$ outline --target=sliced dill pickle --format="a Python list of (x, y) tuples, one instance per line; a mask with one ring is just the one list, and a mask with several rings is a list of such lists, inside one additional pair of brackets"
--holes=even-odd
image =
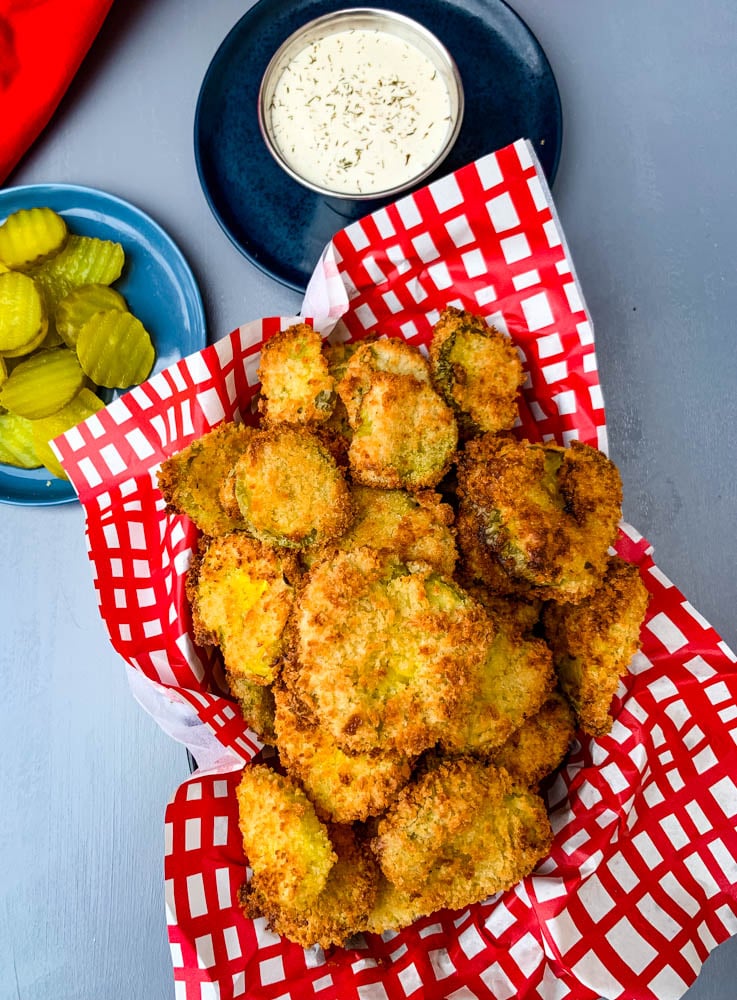
[(127, 311), (127, 303), (121, 294), (106, 284), (88, 284), (74, 289), (58, 303), (54, 317), (57, 331), (68, 347), (75, 348), (79, 332), (88, 319), (96, 313), (108, 310)]
[(68, 237), (68, 229), (64, 219), (49, 207), (36, 207), (28, 209), (21, 209), (10, 215), (0, 227), (0, 258), (9, 268), (24, 270), (41, 263), (58, 253), (66, 244)]
[(73, 398), (84, 384), (84, 373), (74, 353), (65, 346), (48, 350), (40, 351), (16, 365), (0, 391), (0, 404), (12, 413), (33, 420), (43, 418), (59, 410)]
[(11, 413), (0, 413), (0, 462), (23, 468), (36, 468), (43, 464), (37, 453), (34, 442), (33, 423), (29, 420)]
[(107, 310), (90, 317), (79, 332), (76, 348), (79, 361), (86, 375), (96, 384), (109, 388), (125, 388), (143, 381), (151, 371), (155, 354), (150, 336), (141, 322), (132, 313), (115, 310)]
[(68, 478), (51, 447), (49, 442), (91, 416), (105, 406), (102, 400), (87, 388), (82, 388), (68, 403), (55, 413), (45, 418), (31, 421), (35, 448), (40, 461), (53, 475), (64, 479)]
[(120, 277), (125, 261), (124, 251), (120, 243), (89, 237), (71, 234), (63, 250), (46, 262), (32, 270), (32, 275), (42, 287), (49, 311), (74, 288), (90, 284), (110, 285)]
[(0, 275), (0, 353), (12, 356), (28, 353), (42, 342), (47, 330), (47, 322), (44, 304), (35, 282), (28, 276), (19, 272), (9, 271)]

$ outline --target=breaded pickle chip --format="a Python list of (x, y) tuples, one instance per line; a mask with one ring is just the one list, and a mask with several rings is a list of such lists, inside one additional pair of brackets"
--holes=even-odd
[(588, 735), (596, 736), (608, 733), (613, 723), (610, 713), (611, 703), (621, 677), (640, 645), (640, 630), (647, 610), (649, 595), (636, 566), (616, 557), (611, 557), (601, 586), (576, 606), (548, 605), (542, 614), (547, 639), (553, 651), (555, 664), (562, 690), (573, 706), (580, 726)]
[(43, 341), (47, 331), (47, 318), (43, 301), (34, 281), (26, 275), (19, 272), (10, 271), (0, 275), (0, 353), (9, 356), (19, 356), (29, 353)]
[(88, 418), (104, 407), (104, 403), (90, 389), (82, 388), (67, 404), (50, 416), (33, 421), (33, 437), (37, 454), (43, 464), (54, 476), (64, 479), (68, 478), (51, 447), (49, 442)]
[(294, 616), (295, 639), (285, 676), (296, 685), (321, 726), (349, 753), (379, 748), (414, 755), (433, 745), (467, 693), (468, 682), (485, 650), (491, 627), (484, 610), (458, 587), (421, 563), (408, 568), (396, 555), (365, 547), (336, 555), (314, 567), (306, 578)]
[(243, 848), (253, 872), (251, 891), (258, 891), (264, 902), (275, 907), (297, 908), (306, 906), (314, 902), (326, 885), (329, 874), (337, 859), (329, 838), (327, 827), (318, 819), (311, 803), (302, 790), (288, 778), (263, 765), (253, 764), (245, 767), (237, 791), (239, 811), (239, 825), (243, 839)]
[(235, 496), (242, 515), (252, 533), (263, 541), (279, 546), (302, 548), (323, 544), (343, 533), (353, 520), (353, 510), (348, 485), (329, 450), (317, 436), (302, 428), (284, 424), (253, 432), (249, 437), (242, 455), (235, 467)]
[(37, 452), (34, 441), (33, 422), (27, 419), (11, 413), (4, 412), (0, 414), (0, 462), (20, 468), (37, 468), (43, 464)]
[(84, 324), (78, 334), (76, 346), (77, 356), (86, 375), (98, 385), (110, 388), (124, 388), (141, 383), (149, 374), (153, 365), (155, 353), (151, 337), (139, 319), (129, 312), (114, 308), (93, 314)]
[(74, 353), (66, 348), (57, 348), (39, 352), (16, 365), (0, 391), (0, 404), (11, 412), (32, 420), (46, 417), (60, 409), (70, 401), (84, 385), (84, 374)]
[(430, 359), (433, 382), (447, 403), (454, 409), (461, 428), (466, 434), (493, 433), (509, 429), (513, 426), (518, 415), (517, 394), (524, 380), (522, 365), (518, 354), (508, 337), (473, 314), (450, 307), (444, 310), (434, 327), (430, 349)]
[(362, 396), (349, 451), (351, 470), (355, 480), (365, 485), (415, 490), (435, 487), (447, 472), (454, 458), (458, 439), (458, 429), (452, 412), (429, 384), (410, 376), (379, 372), (372, 376), (370, 386)]
[(554, 692), (535, 715), (526, 720), (493, 756), (494, 764), (507, 770), (513, 781), (530, 788), (536, 788), (543, 779), (557, 769), (563, 760), (574, 737), (575, 729), (574, 714), (567, 700), (558, 692)]
[(244, 719), (248, 726), (255, 732), (262, 742), (273, 745), (276, 741), (275, 726), (275, 701), (271, 686), (257, 683), (247, 676), (234, 674), (226, 670), (226, 675), (231, 694), (238, 702)]
[(256, 683), (267, 684), (273, 680), (277, 661), (282, 653), (283, 633), (293, 602), (294, 583), (298, 572), (294, 558), (290, 554), (277, 551), (240, 531), (218, 538), (205, 540), (201, 554), (194, 560), (187, 579), (187, 595), (191, 604), (195, 639), (204, 644), (216, 644), (220, 647), (229, 677), (245, 676)]
[[(525, 582), (533, 595), (562, 602), (579, 602), (597, 587), (607, 567), (609, 546), (614, 542), (621, 513), (622, 489), (618, 469), (601, 451), (574, 440), (569, 448), (487, 435), (469, 442), (457, 468), (461, 515), (465, 512), (476, 525), (476, 534), (511, 579)], [(463, 548), (465, 534), (459, 531), (459, 541)]]
[(0, 227), (0, 260), (10, 269), (22, 270), (41, 263), (61, 250), (67, 241), (68, 233), (66, 221), (49, 207), (34, 207), (29, 209), (21, 209), (10, 215)]
[(235, 510), (224, 508), (219, 496), (223, 483), (242, 453), (251, 430), (245, 426), (226, 421), (165, 460), (158, 471), (158, 484), (170, 511), (187, 515), (202, 532), (211, 536), (220, 536), (237, 529), (245, 529), (246, 525), (236, 504)]
[(387, 931), (396, 931), (410, 925), (422, 916), (432, 913), (437, 907), (433, 899), (424, 900), (420, 887), (416, 887), (412, 892), (400, 890), (381, 874), (376, 899), (367, 921), (366, 930), (371, 933), (381, 934)]
[(346, 349), (347, 360), (337, 363), (342, 370), (338, 384), (338, 392), (346, 408), (351, 425), (355, 428), (360, 419), (359, 414), (363, 397), (371, 387), (375, 375), (380, 372), (410, 377), (426, 384), (430, 384), (430, 373), (427, 361), (416, 347), (411, 345), (401, 338), (381, 338), (362, 341), (349, 353)]
[(123, 296), (110, 286), (101, 284), (88, 284), (74, 289), (58, 302), (54, 316), (55, 327), (60, 337), (68, 347), (75, 348), (80, 330), (91, 316), (99, 312), (110, 310), (127, 311), (127, 304)]
[(410, 778), (411, 771), (410, 758), (399, 753), (374, 751), (348, 754), (337, 746), (332, 736), (318, 725), (297, 695), (280, 683), (275, 688), (276, 711), (275, 724), (281, 762), (288, 772), (301, 783), (321, 817), (336, 823), (350, 823), (383, 813), (400, 789)]
[(419, 895), (433, 903), (432, 909), (444, 907), (455, 909), (471, 904), (510, 887), (532, 871), (549, 850), (553, 835), (542, 798), (527, 789), (514, 784), (506, 771), (468, 757), (435, 764), (401, 792), (397, 801), (380, 822), (372, 846), (385, 876), (401, 891)]
[(74, 288), (91, 284), (110, 285), (120, 277), (125, 261), (125, 255), (121, 243), (96, 238), (71, 234), (62, 250), (47, 261), (32, 269), (30, 273), (41, 287), (47, 304), (47, 308), (51, 309)]
[(267, 423), (286, 422), (298, 424), (313, 424), (325, 422), (331, 415), (336, 398), (334, 381), (329, 372), (328, 363), (322, 352), (322, 338), (311, 326), (301, 323), (282, 331), (266, 341), (262, 349), (259, 371), (261, 386), (259, 409)]

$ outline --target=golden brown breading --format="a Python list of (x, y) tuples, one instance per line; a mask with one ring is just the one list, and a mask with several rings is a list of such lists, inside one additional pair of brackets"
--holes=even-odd
[(411, 378), (429, 386), (431, 381), (428, 362), (418, 349), (399, 337), (385, 338), (365, 340), (351, 346), (350, 351), (343, 345), (343, 358), (336, 351), (334, 356), (340, 376), (337, 385), (337, 391), (345, 406), (351, 426), (355, 429), (360, 421), (360, 412), (362, 400), (373, 384), (375, 375), (380, 372)]
[(459, 758), (432, 766), (401, 792), (396, 802), (378, 825), (378, 834), (371, 843), (384, 874), (401, 892), (422, 896), (424, 903), (434, 909), (463, 907), (509, 887), (531, 872), (548, 851), (553, 837), (543, 801), (535, 794), (515, 784), (504, 770), (473, 758)]
[(640, 644), (640, 629), (646, 613), (649, 595), (640, 577), (638, 568), (616, 556), (610, 558), (608, 569), (601, 586), (584, 601), (575, 606), (548, 605), (542, 615), (548, 641), (553, 650), (555, 663), (562, 690), (572, 703), (579, 724), (586, 734), (597, 736), (609, 732), (613, 723), (609, 710), (619, 681)]
[(219, 538), (204, 540), (198, 557), (194, 559), (187, 578), (187, 595), (192, 608), (193, 633), (198, 643), (219, 645), (229, 678), (245, 677), (257, 684), (268, 684), (273, 680), (276, 664), (282, 652), (282, 636), (294, 599), (294, 584), (299, 574), (295, 557), (290, 553), (273, 549), (240, 531)]
[(537, 713), (525, 721), (522, 725), (493, 756), (493, 761), (497, 766), (505, 768), (515, 782), (527, 787), (536, 788), (542, 780), (559, 766), (567, 753), (574, 736), (575, 720), (573, 712), (567, 700), (558, 692), (554, 692)]
[(319, 437), (305, 429), (285, 424), (279, 424), (267, 429), (254, 431), (235, 467), (234, 493), (241, 512), (252, 534), (269, 544), (297, 548), (321, 545), (341, 535), (352, 523), (353, 509), (348, 483), (330, 451)]
[(239, 509), (225, 509), (220, 501), (221, 484), (242, 453), (252, 429), (226, 421), (163, 462), (158, 472), (158, 485), (170, 511), (187, 515), (203, 533), (212, 536), (223, 535), (233, 530), (246, 528)]
[(384, 748), (415, 755), (435, 743), (448, 719), (473, 692), (468, 688), (490, 633), (490, 621), (481, 606), (456, 586), (422, 564), (408, 567), (396, 555), (361, 547), (316, 565), (306, 577), (294, 618), (295, 633), (289, 674), (318, 720), (342, 748), (350, 752)]
[[(621, 512), (622, 486), (617, 467), (599, 450), (574, 440), (569, 448), (489, 435), (470, 441), (457, 469), (461, 509), (475, 516), (476, 537), (481, 539), (509, 576), (520, 582), (527, 582), (533, 595), (562, 602), (579, 602), (598, 586), (606, 570), (609, 547), (615, 540)], [(466, 534), (459, 533), (459, 543), (463, 546)]]
[(501, 595), (482, 584), (471, 584), (466, 587), (469, 593), (483, 605), (493, 622), (499, 627), (504, 627), (508, 630), (514, 630), (524, 637), (531, 637), (539, 623), (544, 604), (541, 600), (526, 595)]
[(319, 726), (297, 694), (278, 684), (275, 688), (276, 713), (275, 723), (281, 763), (290, 774), (301, 783), (314, 805), (320, 817), (339, 824), (366, 820), (369, 816), (382, 814), (411, 775), (411, 760), (398, 753), (376, 751), (347, 754), (337, 746), (331, 735)]
[(495, 433), (512, 428), (518, 416), (517, 395), (524, 379), (520, 357), (510, 339), (479, 317), (449, 306), (442, 313), (434, 327), (430, 349), (430, 360), (433, 382), (447, 403), (452, 406), (463, 432), (472, 435), (488, 432)]
[(261, 382), (259, 410), (268, 424), (283, 422), (298, 424), (320, 424), (330, 417), (336, 400), (335, 383), (328, 369), (328, 362), (322, 351), (322, 337), (310, 326), (300, 322), (280, 332), (265, 342), (262, 349), (258, 375)]
[(469, 588), (480, 584), (490, 592), (504, 598), (518, 597), (522, 598), (531, 596), (531, 586), (528, 582), (514, 579), (507, 573), (486, 541), (486, 536), (480, 515), (467, 505), (461, 505), (456, 516), (456, 533), (458, 545), (462, 558), (456, 573), (463, 585)]
[(255, 732), (262, 742), (273, 745), (276, 741), (276, 736), (274, 723), (275, 709), (274, 695), (271, 686), (257, 683), (247, 676), (239, 675), (226, 671), (226, 676), (231, 694), (238, 702), (243, 717), (248, 726)]
[(396, 931), (408, 926), (421, 917), (432, 913), (437, 907), (433, 898), (425, 900), (418, 889), (417, 894), (401, 891), (381, 874), (379, 881), (377, 895), (372, 909), (368, 916), (366, 928), (368, 932), (381, 934), (389, 930)]
[(254, 878), (250, 884), (243, 884), (240, 895), (240, 901), (247, 917), (265, 916), (272, 930), (307, 948), (317, 944), (324, 948), (344, 945), (349, 937), (366, 929), (376, 896), (380, 875), (379, 869), (369, 849), (363, 845), (352, 829), (347, 826), (329, 825), (330, 842), (338, 858), (330, 870), (324, 887), (316, 897), (297, 907), (276, 903), (271, 896), (263, 892), (260, 884)]
[(496, 633), (487, 648), (485, 659), (477, 668), (477, 680), (478, 692), (470, 705), (451, 719), (441, 735), (440, 742), (445, 750), (455, 753), (489, 753), (501, 746), (524, 722), (538, 711), (553, 691), (555, 680), (551, 651), (543, 640), (524, 636), (522, 630), (512, 623), (500, 621), (495, 622)]

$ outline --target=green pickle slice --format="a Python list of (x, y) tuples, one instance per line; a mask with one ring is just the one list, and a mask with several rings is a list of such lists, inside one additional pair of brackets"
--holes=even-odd
[(65, 406), (84, 385), (84, 373), (74, 353), (65, 346), (39, 352), (15, 366), (0, 391), (0, 405), (12, 413), (33, 420), (48, 416)]
[(75, 349), (79, 332), (90, 317), (99, 312), (110, 310), (127, 311), (127, 304), (123, 296), (113, 288), (103, 284), (92, 284), (81, 286), (72, 290), (57, 305), (55, 315), (56, 330), (68, 347)]
[(19, 272), (9, 271), (0, 275), (0, 353), (11, 356), (28, 353), (42, 342), (46, 334), (47, 322), (44, 304), (35, 282), (28, 276)]
[(94, 414), (104, 407), (104, 403), (90, 389), (82, 388), (72, 400), (54, 414), (42, 419), (31, 421), (33, 432), (33, 440), (40, 462), (56, 477), (66, 479), (68, 478), (51, 447), (49, 442)]
[(49, 207), (35, 207), (28, 209), (21, 209), (10, 215), (0, 227), (0, 259), (8, 268), (24, 270), (36, 265), (58, 253), (67, 244), (68, 232), (66, 221)]
[(11, 413), (0, 413), (0, 462), (22, 468), (37, 468), (43, 464), (37, 453), (34, 441), (33, 423), (29, 420)]
[(125, 256), (121, 243), (71, 234), (63, 250), (31, 272), (42, 288), (50, 312), (73, 288), (91, 284), (110, 285), (120, 277), (125, 261)]
[(79, 332), (76, 346), (79, 362), (85, 374), (96, 384), (109, 388), (125, 388), (143, 381), (149, 374), (153, 365), (155, 353), (151, 337), (139, 319), (129, 312), (122, 312), (118, 310), (108, 310), (92, 315)]

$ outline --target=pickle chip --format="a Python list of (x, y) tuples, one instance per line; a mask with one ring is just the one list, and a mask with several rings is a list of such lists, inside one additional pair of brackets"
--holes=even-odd
[(84, 385), (84, 373), (74, 353), (65, 346), (39, 352), (15, 366), (0, 391), (0, 405), (12, 413), (33, 420), (51, 415), (67, 404)]
[(35, 282), (28, 276), (19, 272), (9, 271), (0, 275), (0, 353), (12, 356), (28, 353), (43, 341), (47, 328), (47, 322), (44, 304)]
[(99, 312), (110, 310), (127, 311), (127, 304), (123, 296), (113, 288), (103, 284), (89, 284), (73, 289), (58, 303), (54, 317), (57, 331), (60, 337), (68, 347), (75, 349), (79, 332), (90, 317)]
[(8, 378), (8, 369), (4, 359), (2, 355), (0, 355), (0, 388)]
[(85, 373), (95, 384), (109, 388), (125, 388), (143, 381), (149, 374), (153, 365), (155, 354), (151, 337), (139, 319), (129, 312), (122, 312), (118, 310), (106, 310), (90, 317), (79, 332), (76, 347), (80, 365)]
[(31, 421), (11, 413), (0, 413), (0, 462), (22, 468), (37, 468), (43, 464), (36, 451), (33, 432), (33, 425)]
[(36, 207), (28, 209), (21, 209), (10, 215), (0, 227), (0, 258), (8, 268), (24, 270), (39, 264), (58, 253), (66, 244), (68, 237), (68, 229), (64, 219), (49, 207)]
[(104, 407), (103, 401), (90, 390), (83, 387), (72, 400), (55, 413), (45, 418), (31, 421), (34, 446), (40, 462), (56, 477), (66, 479), (68, 478), (51, 447), (49, 442), (94, 414)]
[(71, 234), (63, 250), (46, 262), (33, 269), (32, 275), (42, 288), (49, 312), (74, 288), (90, 284), (110, 285), (120, 277), (125, 261), (125, 256), (121, 243)]

